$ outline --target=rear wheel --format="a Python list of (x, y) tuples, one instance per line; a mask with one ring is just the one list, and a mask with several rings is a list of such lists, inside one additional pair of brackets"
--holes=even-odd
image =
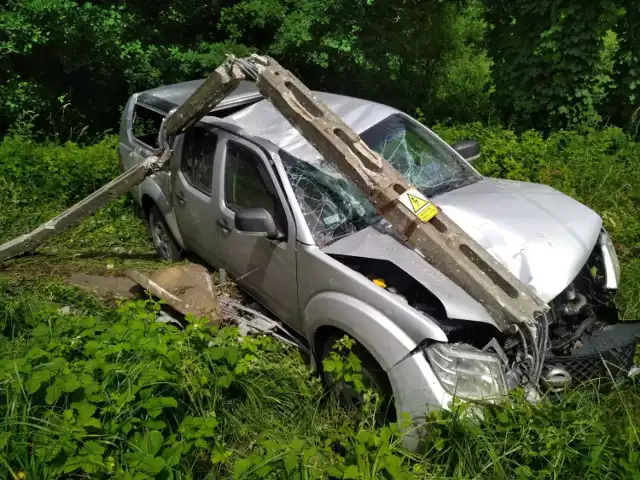
[(156, 205), (152, 205), (149, 214), (149, 229), (152, 240), (157, 253), (160, 258), (172, 262), (176, 262), (182, 260), (182, 250), (175, 240), (161, 213)]
[[(362, 380), (364, 387), (377, 393), (379, 400), (376, 413), (376, 419), (379, 424), (396, 421), (396, 412), (393, 400), (393, 392), (387, 374), (369, 352), (360, 344), (356, 342), (351, 351), (360, 360)], [(343, 380), (336, 380), (331, 372), (327, 372), (322, 368), (322, 378), (326, 386), (338, 399), (345, 408), (359, 409), (363, 404), (364, 400), (363, 393), (358, 391), (351, 383)], [(330, 358), (336, 342), (342, 338), (344, 334), (333, 334), (324, 344), (320, 353), (320, 361)], [(347, 353), (341, 352), (342, 359), (346, 359)]]

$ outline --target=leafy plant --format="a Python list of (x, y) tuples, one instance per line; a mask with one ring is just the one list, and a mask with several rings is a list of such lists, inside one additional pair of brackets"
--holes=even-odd
[(620, 3), (625, 12), (624, 16), (618, 23), (616, 30), (619, 40), (619, 47), (615, 59), (617, 64), (615, 77), (616, 85), (616, 94), (610, 106), (610, 113), (615, 121), (622, 126), (632, 125), (633, 131), (637, 138), (639, 130), (638, 114), (640, 107), (640, 35), (637, 28), (640, 23), (640, 5), (632, 0), (620, 1)]
[(584, 2), (577, 0), (546, 0), (533, 3), (525, 0), (486, 0), (486, 17), (491, 26), (487, 37), (489, 54), (494, 61), (493, 78), (495, 85), (494, 98), (506, 121), (516, 121), (520, 127), (547, 128), (573, 127), (585, 124), (592, 126), (600, 121), (599, 108), (612, 83), (611, 77), (602, 70), (601, 53), (606, 32), (614, 27), (624, 11), (614, 2), (607, 0), (592, 2)]
[[(172, 475), (173, 469), (185, 462), (197, 468), (211, 468), (216, 463), (225, 463), (229, 455), (216, 432), (218, 424), (215, 412), (221, 407), (220, 392), (228, 392), (227, 402), (244, 396), (243, 379), (251, 375), (251, 369), (241, 368), (241, 359), (270, 339), (251, 338), (239, 339), (235, 328), (219, 329), (194, 319), (184, 333), (173, 326), (154, 322), (161, 305), (145, 299), (121, 305), (117, 311), (100, 318), (74, 314), (66, 315), (52, 309), (43, 309), (33, 318), (34, 326), (28, 333), (11, 343), (11, 350), (4, 350), (0, 365), (1, 399), (4, 411), (3, 437), (10, 440), (12, 469), (29, 471), (29, 477), (56, 477), (66, 473), (83, 472), (92, 474), (96, 478), (109, 474), (122, 475)], [(6, 409), (8, 405), (24, 406), (18, 410)]]
[(335, 382), (345, 382), (352, 385), (356, 391), (362, 393), (365, 388), (363, 382), (361, 361), (352, 350), (356, 341), (348, 336), (345, 336), (338, 340), (327, 358), (323, 359), (323, 369), (331, 374)]

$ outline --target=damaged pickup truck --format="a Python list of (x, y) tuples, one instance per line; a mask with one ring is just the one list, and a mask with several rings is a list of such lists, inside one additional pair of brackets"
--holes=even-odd
[[(395, 403), (388, 417), (404, 411), (421, 416), (428, 409), (446, 408), (454, 397), (472, 401), (492, 400), (521, 385), (538, 390), (526, 380), (527, 339), (518, 328), (500, 329), (487, 309), (396, 235), (389, 224), (355, 186), (319, 153), (258, 90), (253, 83), (243, 82), (196, 125), (175, 138), (169, 167), (146, 178), (132, 193), (145, 214), (157, 252), (163, 259), (178, 260), (184, 251), (192, 252), (211, 265), (226, 269), (239, 285), (307, 341), (318, 362), (327, 356), (335, 341), (347, 333), (358, 342), (355, 351), (362, 363), (364, 380)], [(411, 117), (389, 106), (349, 97), (317, 92), (313, 93), (414, 186), (552, 308), (539, 387), (553, 392), (590, 379), (627, 375), (633, 365), (639, 327), (636, 323), (620, 323), (610, 297), (618, 287), (620, 271), (614, 247), (597, 213), (547, 186), (482, 177), (470, 164), (481, 152), (476, 142), (467, 141), (451, 146)], [(120, 129), (119, 156), (123, 172), (157, 152), (162, 122), (202, 84), (196, 81), (157, 88), (131, 96), (125, 108)], [(358, 394), (343, 385), (333, 385), (330, 374), (324, 379), (338, 390), (346, 403), (358, 403)], [(425, 199), (414, 195), (416, 211)]]

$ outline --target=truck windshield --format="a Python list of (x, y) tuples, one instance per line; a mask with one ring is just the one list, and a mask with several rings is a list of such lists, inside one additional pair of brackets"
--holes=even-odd
[[(393, 114), (360, 134), (364, 142), (383, 157), (413, 185), (429, 197), (475, 182), (481, 178), (467, 163), (460, 160), (416, 122), (400, 114)], [(281, 150), (280, 155), (301, 208), (316, 243), (322, 247), (342, 237), (367, 227), (380, 218), (367, 198), (330, 163), (322, 160), (314, 164), (300, 160)]]

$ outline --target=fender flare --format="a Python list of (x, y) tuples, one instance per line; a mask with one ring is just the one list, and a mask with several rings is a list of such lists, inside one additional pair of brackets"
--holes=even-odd
[(176, 241), (182, 249), (186, 249), (185, 244), (180, 231), (175, 214), (166, 196), (156, 181), (154, 180), (153, 175), (144, 179), (139, 188), (140, 202), (141, 206), (144, 206), (144, 197), (147, 196), (153, 201), (163, 215), (166, 223)]
[[(408, 355), (418, 344), (412, 339), (391, 319), (370, 305), (346, 294), (333, 291), (325, 291), (313, 297), (307, 304), (303, 313), (303, 333), (312, 346), (319, 328), (329, 326), (342, 330), (360, 343), (375, 359), (386, 372)], [(441, 331), (434, 340), (447, 341), (445, 333)]]

